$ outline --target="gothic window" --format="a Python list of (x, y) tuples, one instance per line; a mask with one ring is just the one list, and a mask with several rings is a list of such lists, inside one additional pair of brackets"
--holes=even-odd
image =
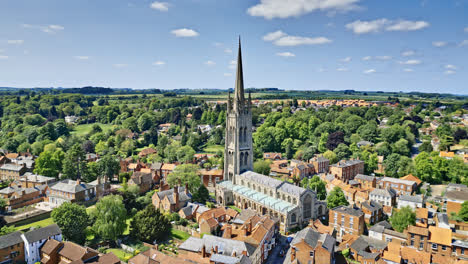
[(293, 198), (293, 204), (296, 204), (297, 202), (296, 198)]
[(295, 223), (296, 221), (296, 215), (294, 212), (291, 216), (291, 223)]
[(291, 203), (291, 198), (292, 197), (288, 196), (288, 202)]
[(244, 153), (241, 153), (240, 156), (240, 166), (242, 166), (244, 161)]
[(308, 218), (312, 217), (312, 197), (309, 195), (307, 195), (304, 199), (303, 208), (303, 212), (304, 218)]
[(248, 163), (248, 153), (245, 153), (244, 158), (244, 165), (247, 165)]

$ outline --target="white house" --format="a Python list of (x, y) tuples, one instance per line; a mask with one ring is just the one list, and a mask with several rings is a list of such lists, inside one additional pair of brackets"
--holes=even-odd
[(412, 208), (414, 210), (417, 208), (423, 208), (424, 202), (424, 198), (421, 196), (401, 195), (398, 198), (398, 209), (400, 209), (403, 207), (408, 206)]
[(62, 233), (58, 225), (54, 224), (46, 227), (41, 228), (30, 231), (21, 235), (22, 240), (24, 241), (25, 261), (29, 264), (33, 264), (40, 261), (40, 249), (45, 242), (50, 238), (54, 239), (58, 241), (62, 241)]

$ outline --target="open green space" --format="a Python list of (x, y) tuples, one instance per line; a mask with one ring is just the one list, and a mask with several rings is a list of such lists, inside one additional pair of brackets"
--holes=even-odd
[(94, 123), (92, 124), (86, 124), (76, 125), (71, 133), (76, 135), (81, 136), (85, 135), (91, 131), (93, 125), (98, 124), (104, 132), (112, 129), (113, 125), (111, 124)]
[(16, 229), (17, 231), (24, 230), (28, 229), (32, 227), (45, 227), (49, 225), (54, 224), (53, 219), (49, 217), (49, 218), (44, 219), (39, 221), (24, 225), (16, 227)]
[(124, 250), (117, 248), (111, 248), (106, 250), (106, 253), (112, 252), (113, 253), (122, 261), (123, 261), (127, 262), (129, 258), (133, 257), (133, 254), (124, 251)]
[(204, 152), (211, 153), (217, 153), (219, 151), (224, 151), (224, 146), (220, 145), (207, 145), (203, 150)]
[(188, 239), (191, 235), (186, 232), (172, 228), (171, 230), (171, 234), (172, 238), (178, 239), (184, 241)]

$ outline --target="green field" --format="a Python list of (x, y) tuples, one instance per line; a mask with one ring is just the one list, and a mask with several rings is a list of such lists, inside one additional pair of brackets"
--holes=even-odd
[(98, 124), (102, 129), (104, 131), (111, 130), (113, 126), (114, 125), (109, 124), (95, 123), (91, 124), (83, 124), (75, 126), (73, 131), (70, 133), (76, 135), (81, 136), (85, 135), (91, 131), (92, 127), (94, 124)]
[(171, 230), (171, 234), (172, 238), (178, 239), (184, 241), (188, 239), (191, 235), (183, 231), (182, 231), (172, 228)]
[(46, 218), (46, 219), (35, 222), (29, 224), (16, 227), (15, 227), (17, 231), (28, 229), (32, 227), (45, 227), (55, 223), (52, 221), (52, 218)]
[(129, 258), (133, 257), (133, 254), (125, 252), (124, 250), (117, 248), (111, 248), (106, 250), (106, 253), (112, 252), (113, 253), (121, 260), (127, 262)]
[(220, 145), (207, 145), (203, 150), (204, 152), (211, 153), (217, 153), (219, 151), (224, 151), (224, 146)]

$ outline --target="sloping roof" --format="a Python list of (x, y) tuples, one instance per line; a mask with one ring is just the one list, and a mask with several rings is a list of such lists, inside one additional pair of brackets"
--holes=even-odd
[(244, 250), (245, 251), (248, 252), (248, 255), (252, 255), (256, 248), (246, 243), (241, 241), (223, 238), (210, 235), (204, 235), (203, 238), (190, 237), (183, 243), (179, 247), (179, 249), (195, 252), (200, 252), (204, 245), (206, 252), (211, 253), (212, 248), (218, 247), (218, 254), (232, 256), (234, 251), (236, 255), (240, 256)]
[(245, 178), (255, 182), (262, 185), (282, 191), (295, 196), (299, 196), (308, 191), (304, 188), (296, 186), (288, 182), (281, 181), (252, 171), (247, 171), (243, 173), (242, 172), (241, 176), (246, 177)]
[(370, 176), (362, 174), (357, 174), (354, 179), (359, 180), (368, 181), (372, 181), (376, 178), (374, 176)]
[(452, 242), (452, 230), (433, 226), (430, 226), (429, 229), (430, 234), (430, 238), (429, 241), (433, 243), (450, 246)]
[(413, 181), (417, 183), (417, 185), (420, 185), (422, 182), (422, 180), (421, 180), (415, 176), (411, 174), (407, 175), (399, 179), (401, 179), (411, 181)]
[(69, 241), (66, 241), (62, 243), (64, 243), (64, 247), (60, 250), (59, 255), (63, 256), (64, 257), (73, 261), (79, 260), (83, 260), (84, 261), (94, 257), (98, 257), (98, 252), (89, 248), (86, 248)]
[(346, 206), (339, 206), (332, 209), (331, 210), (339, 212), (345, 214), (347, 214), (359, 217), (365, 214), (363, 212), (361, 209), (348, 207)]
[(409, 233), (412, 233), (424, 236), (429, 236), (429, 230), (426, 228), (414, 226), (410, 225), (412, 226), (408, 226), (408, 229), (407, 229)]
[(376, 188), (370, 192), (370, 195), (376, 195), (388, 197), (394, 197), (396, 196), (396, 192), (392, 188), (380, 189)]
[(384, 177), (380, 180), (383, 182), (389, 182), (403, 184), (407, 185), (411, 185), (416, 184), (416, 182), (411, 180), (405, 180), (401, 178), (397, 179), (399, 178), (386, 177)]
[(21, 237), (21, 232), (17, 231), (0, 237), (0, 249), (4, 249), (9, 247), (23, 242), (22, 238)]
[(351, 248), (357, 252), (366, 251), (369, 247), (369, 249), (382, 250), (386, 248), (387, 246), (387, 242), (380, 240), (361, 235), (361, 236), (350, 245), (350, 249)]
[(51, 237), (62, 233), (62, 232), (56, 223), (48, 226), (33, 230), (28, 232), (24, 234), (24, 236), (28, 242), (28, 243), (32, 243), (41, 240), (47, 239)]
[[(175, 204), (175, 201), (173, 197), (174, 189), (175, 188), (173, 188), (155, 193), (155, 195), (158, 195), (159, 199), (162, 200), (166, 197), (168, 197), (168, 199), (171, 204)], [(185, 202), (191, 200), (191, 195), (189, 192), (188, 196), (185, 192), (185, 187), (178, 187), (179, 199), (180, 202)]]
[(62, 243), (54, 239), (48, 239), (45, 244), (42, 246), (41, 251), (41, 252), (45, 253), (49, 255), (60, 246), (61, 246)]
[(398, 199), (399, 201), (403, 201), (417, 203), (421, 203), (423, 202), (423, 198), (420, 196), (403, 195), (400, 195)]
[(169, 170), (171, 171), (175, 169), (176, 165), (177, 164), (165, 163), (164, 163), (161, 169), (164, 170)]
[(372, 201), (364, 201), (361, 205), (367, 209), (372, 212), (377, 211), (382, 209), (382, 207), (379, 203)]
[(24, 168), (23, 167), (23, 166), (11, 163), (9, 163), (2, 165), (0, 168), (0, 169), (4, 170), (15, 171), (19, 171)]
[(162, 168), (163, 164), (164, 163), (156, 162), (151, 164), (151, 169), (158, 170), (160, 170)]
[(455, 200), (464, 201), (468, 200), (468, 191), (466, 190), (460, 191), (454, 190), (450, 190), (452, 191), (447, 191), (445, 195), (446, 198), (451, 200)]
[(331, 236), (328, 234), (321, 234), (318, 232), (309, 227), (306, 227), (306, 228), (298, 232), (290, 244), (294, 245), (303, 241), (313, 248), (316, 248), (319, 241), (322, 242), (322, 247), (331, 253), (334, 249), (334, 245), (336, 244), (336, 240)]
[(429, 214), (428, 208), (416, 208), (415, 214), (416, 212), (416, 218), (419, 219), (427, 219)]
[(70, 193), (76, 193), (84, 191), (93, 188), (93, 186), (86, 183), (82, 183), (78, 184), (78, 182), (74, 180), (69, 179), (65, 179), (65, 180), (60, 181), (50, 185), (51, 189), (65, 192)]

